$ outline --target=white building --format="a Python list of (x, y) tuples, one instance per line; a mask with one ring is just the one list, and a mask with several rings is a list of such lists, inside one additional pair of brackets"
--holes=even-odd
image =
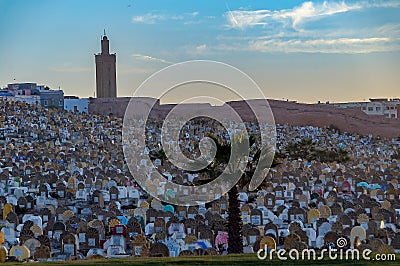
[(399, 116), (400, 104), (400, 99), (391, 99), (389, 100), (384, 98), (382, 99), (370, 99), (370, 102), (357, 102), (341, 103), (337, 103), (333, 105), (340, 108), (359, 108), (368, 115), (379, 115), (394, 119), (400, 118)]
[(43, 85), (38, 85), (35, 83), (14, 83), (12, 84), (8, 84), (6, 88), (0, 90), (0, 99), (6, 101), (25, 102), (29, 104), (39, 104), (45, 107), (54, 107), (63, 108), (64, 104), (64, 92), (61, 90), (53, 90)]
[(20, 102), (25, 102), (32, 105), (33, 104), (40, 104), (40, 96), (38, 95), (15, 95), (13, 101)]

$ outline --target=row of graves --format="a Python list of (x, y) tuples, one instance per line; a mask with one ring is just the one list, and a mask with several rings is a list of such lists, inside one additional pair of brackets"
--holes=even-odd
[[(128, 192), (118, 193), (115, 186), (109, 187), (109, 197), (101, 190), (95, 190), (91, 193), (86, 205), (75, 205), (61, 196), (68, 194), (68, 186), (58, 190), (56, 185), (55, 194), (60, 196), (51, 199), (42, 186), (36, 194), (27, 192), (22, 188), (14, 189), (12, 194), (0, 197), (0, 207), (2, 214), (0, 241), (1, 247), (0, 257), (4, 262), (7, 257), (22, 260), (30, 258), (41, 260), (76, 259), (104, 257), (145, 256), (215, 255), (226, 253), (228, 244), (227, 221), (228, 200), (226, 196), (203, 206), (182, 207), (165, 204), (152, 197), (142, 197), (139, 188), (131, 194), (138, 197), (126, 207), (121, 204), (120, 200), (128, 197)], [(348, 241), (347, 248), (370, 249), (378, 253), (398, 252), (400, 248), (400, 213), (399, 184), (397, 178), (386, 178), (386, 182), (376, 178), (353, 178), (362, 174), (356, 170), (344, 172), (340, 169), (329, 172), (318, 171), (322, 166), (304, 168), (300, 172), (291, 162), (286, 170), (271, 171), (262, 189), (255, 193), (249, 193), (243, 190), (239, 195), (243, 225), (243, 240), (244, 252), (253, 253), (266, 244), (275, 249), (283, 248), (300, 250), (311, 247), (317, 250), (331, 246), (335, 247), (338, 238), (345, 237)], [(40, 197), (45, 198), (45, 204), (40, 205)], [(307, 178), (306, 173), (314, 177), (317, 172), (319, 177)], [(382, 174), (390, 176), (390, 169)], [(298, 167), (304, 166), (303, 162), (297, 162)], [(114, 190), (117, 195), (113, 200)], [(78, 190), (69, 193), (76, 194)], [(71, 177), (67, 180), (71, 183)]]
[[(1, 106), (1, 127), (15, 129), (7, 131), (2, 143), (0, 179), (0, 261), (35, 259), (39, 261), (96, 258), (102, 257), (193, 256), (226, 254), (228, 246), (228, 202), (226, 194), (209, 204), (187, 207), (170, 205), (157, 200), (157, 196), (164, 195), (169, 188), (149, 183), (147, 193), (138, 187), (126, 166), (121, 146), (121, 134), (122, 122), (119, 118), (94, 116), (44, 108), (20, 103), (9, 103)], [(397, 144), (391, 140), (383, 140), (311, 127), (293, 127), (286, 125), (277, 127), (277, 148), (282, 149), (291, 140), (299, 140), (304, 137), (312, 138), (319, 146), (335, 146), (348, 150), (352, 160), (343, 164), (311, 162), (285, 159), (281, 164), (271, 170), (258, 191), (250, 192), (244, 187), (240, 188), (239, 198), (241, 206), (243, 250), (247, 253), (254, 253), (266, 245), (273, 249), (295, 249), (335, 247), (337, 239), (343, 237), (348, 240), (346, 248), (369, 249), (380, 253), (400, 251), (400, 206), (399, 161), (391, 159)], [(179, 184), (189, 184), (201, 176), (178, 174), (173, 168), (156, 161), (156, 166), (168, 178)], [(215, 187), (213, 191), (203, 191), (205, 195), (221, 193)], [(190, 188), (182, 194), (191, 195)], [(138, 167), (147, 167), (138, 161)]]

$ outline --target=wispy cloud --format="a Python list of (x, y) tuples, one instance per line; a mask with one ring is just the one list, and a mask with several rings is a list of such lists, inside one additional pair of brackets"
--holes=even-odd
[(295, 52), (308, 53), (335, 53), (354, 54), (378, 52), (383, 52), (399, 50), (400, 46), (388, 38), (338, 38), (336, 39), (323, 39), (301, 40), (283, 40), (279, 39), (263, 40), (258, 40), (249, 44), (248, 49), (253, 51), (270, 52), (274, 52), (278, 51), (291, 53)]
[(387, 36), (400, 36), (400, 24), (396, 24), (391, 23), (383, 25), (378, 28), (377, 29), (377, 33)]
[(308, 1), (309, 2), (304, 2), (300, 5), (291, 9), (274, 10), (263, 9), (265, 10), (254, 10), (250, 11), (246, 10), (235, 10), (233, 11), (229, 10), (225, 15), (228, 21), (228, 28), (244, 29), (250, 27), (267, 25), (271, 23), (279, 22), (285, 25), (289, 25), (294, 29), (299, 29), (299, 26), (302, 22), (312, 20), (317, 20), (327, 16), (330, 16), (341, 13), (369, 8), (384, 7), (382, 8), (396, 7), (400, 7), (400, 1), (362, 1), (351, 3), (346, 3), (345, 1), (337, 2), (331, 2), (325, 1), (321, 3), (315, 3)]
[(160, 58), (155, 57), (147, 55), (137, 54), (133, 54), (132, 56), (140, 60), (146, 61), (150, 61), (159, 62), (167, 64), (174, 64), (173, 62)]
[(171, 14), (165, 14), (147, 13), (145, 14), (132, 17), (132, 22), (135, 23), (150, 24), (154, 24), (161, 21), (172, 20), (189, 20), (194, 18), (198, 16), (199, 12), (195, 11), (194, 12), (179, 14), (178, 15), (174, 14), (170, 15)]
[[(378, 52), (400, 51), (400, 37), (350, 37), (326, 36), (312, 37), (314, 38), (296, 36), (288, 38), (275, 35), (276, 36), (253, 38), (236, 38), (234, 45), (221, 44), (213, 49), (228, 51), (245, 51), (268, 52), (302, 53), (331, 53), (354, 54), (362, 54)], [(380, 28), (372, 29), (372, 34), (377, 34)], [(231, 40), (229, 37), (227, 40)]]
[(134, 16), (132, 19), (132, 22), (136, 23), (153, 24), (157, 22), (155, 21), (163, 20), (165, 16), (149, 13), (146, 14), (138, 16)]

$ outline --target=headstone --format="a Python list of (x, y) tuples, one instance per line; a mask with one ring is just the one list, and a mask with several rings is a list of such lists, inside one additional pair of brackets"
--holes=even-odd
[(143, 256), (143, 249), (146, 249), (147, 245), (147, 241), (145, 236), (142, 234), (137, 234), (132, 240), (132, 255), (135, 256)]
[(10, 250), (9, 254), (11, 255), (9, 256), (13, 256), (15, 257), (19, 260), (24, 260), (30, 257), (30, 250), (25, 246), (13, 246)]

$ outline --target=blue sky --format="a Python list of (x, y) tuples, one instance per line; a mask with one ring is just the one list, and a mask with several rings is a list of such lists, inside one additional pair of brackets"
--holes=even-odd
[(67, 1), (41, 0), (28, 1), (20, 0), (0, 0), (0, 86), (4, 87), (7, 83), (32, 81), (55, 88), (61, 86), (66, 95), (93, 96), (95, 88), (94, 53), (100, 52), (100, 38), (105, 28), (110, 41), (110, 50), (117, 53), (118, 96), (130, 96), (138, 85), (155, 72), (173, 63), (195, 59), (217, 60), (230, 64), (244, 71), (257, 82), (268, 98), (297, 100), (302, 102), (363, 100), (372, 97), (400, 97), (400, 1), (375, 1), (371, 0), (341, 1), (284, 1), (280, 0), (240, 1), (139, 1), (71, 0)]

